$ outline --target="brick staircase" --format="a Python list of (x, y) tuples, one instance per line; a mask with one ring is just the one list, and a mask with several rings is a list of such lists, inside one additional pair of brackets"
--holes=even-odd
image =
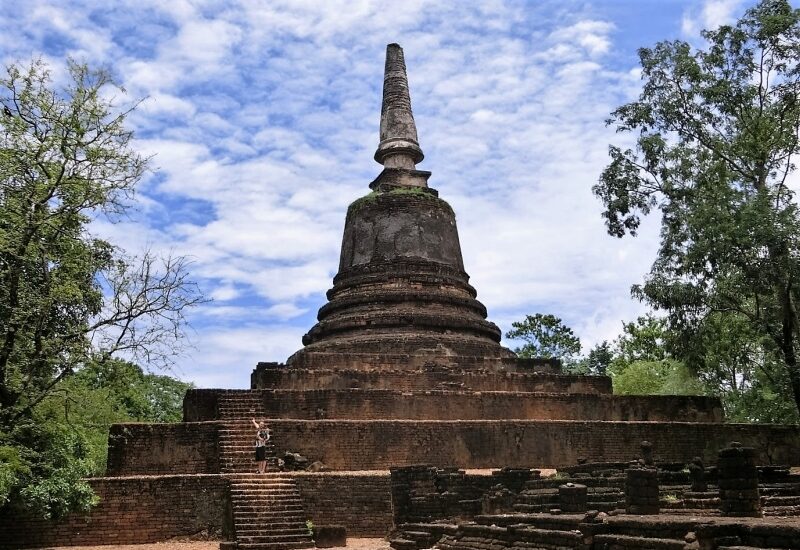
[[(251, 419), (261, 420), (265, 416), (261, 393), (256, 391), (245, 390), (233, 392), (227, 392), (218, 398), (217, 409), (219, 418), (222, 422), (219, 432), (220, 469), (222, 474), (238, 474), (255, 472), (256, 468), (254, 457), (255, 428), (252, 424)], [(273, 440), (266, 444), (267, 471), (278, 471), (278, 460)]]
[(234, 528), (236, 540), (235, 545), (228, 545), (227, 549), (248, 550), (271, 550), (305, 548), (314, 548), (314, 542), (306, 525), (306, 517), (303, 509), (302, 500), (295, 481), (290, 477), (279, 474), (231, 474), (231, 500)]
[(222, 394), (218, 397), (217, 406), (218, 415), (220, 420), (237, 420), (254, 418), (258, 419), (266, 416), (263, 404), (261, 392), (252, 390), (241, 390), (237, 391), (229, 391)]
[(291, 477), (277, 473), (278, 465), (274, 442), (270, 441), (266, 446), (268, 474), (255, 474), (254, 449), (255, 430), (250, 418), (263, 419), (264, 413), (260, 393), (244, 391), (227, 393), (218, 400), (218, 414), (221, 421), (219, 432), (219, 449), (221, 474), (226, 474), (230, 481), (231, 503), (235, 541), (222, 543), (220, 550), (278, 550), (314, 547), (314, 542), (306, 525), (306, 518), (301, 497), (296, 483)]
[[(230, 421), (223, 422), (218, 431), (219, 443), (220, 469), (222, 474), (233, 474), (256, 473), (256, 464), (254, 460), (255, 451), (254, 447), (255, 435), (255, 429), (249, 419), (248, 420)], [(275, 445), (272, 439), (266, 445), (267, 471), (272, 472), (279, 471)]]

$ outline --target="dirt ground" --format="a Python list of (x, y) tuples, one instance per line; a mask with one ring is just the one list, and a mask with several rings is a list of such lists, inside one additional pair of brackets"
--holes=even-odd
[[(137, 545), (114, 545), (92, 546), (80, 546), (62, 547), (42, 549), (43, 550), (218, 550), (219, 546), (219, 542), (164, 542), (160, 543)], [(347, 549), (352, 550), (390, 550), (388, 542), (382, 539), (374, 538), (356, 538), (354, 539), (348, 539)]]

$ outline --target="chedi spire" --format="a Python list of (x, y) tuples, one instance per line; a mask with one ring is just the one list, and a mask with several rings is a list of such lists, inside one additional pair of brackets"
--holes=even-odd
[(394, 43), (387, 45), (380, 126), (380, 142), (375, 155), (375, 160), (388, 168), (415, 169), (415, 165), (423, 160), (424, 156), (418, 142), (417, 132), (411, 106), (407, 74), (402, 47)]
[(418, 142), (417, 131), (411, 107), (407, 74), (402, 47), (395, 43), (387, 45), (380, 126), (380, 141), (374, 157), (376, 161), (384, 165), (384, 171), (369, 185), (372, 190), (381, 192), (400, 187), (413, 187), (428, 188), (427, 182), (431, 172), (416, 170), (416, 164), (422, 161), (424, 156)]

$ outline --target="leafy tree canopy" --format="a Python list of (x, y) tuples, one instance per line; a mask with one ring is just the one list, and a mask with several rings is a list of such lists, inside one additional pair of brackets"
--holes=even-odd
[[(60, 515), (73, 508), (84, 508), (92, 503), (91, 491), (79, 478), (94, 471), (92, 453), (85, 437), (68, 422), (57, 422), (49, 412), (59, 391), (63, 396), (81, 386), (72, 377), (106, 377), (92, 389), (116, 384), (119, 395), (131, 368), (113, 359), (120, 355), (153, 366), (166, 366), (181, 349), (186, 310), (203, 299), (188, 275), (188, 260), (183, 257), (160, 258), (147, 251), (136, 257), (91, 234), (88, 224), (100, 215), (113, 221), (130, 206), (135, 187), (147, 168), (147, 160), (132, 149), (132, 133), (125, 128), (126, 116), (134, 106), (122, 110), (112, 103), (114, 84), (108, 73), (69, 61), (67, 87), (58, 90), (43, 62), (35, 61), (28, 66), (10, 65), (0, 80), (0, 356), (0, 501), (27, 507), (45, 516)], [(148, 414), (161, 404), (157, 392), (142, 400), (133, 387), (126, 406), (140, 409), (132, 414)]]
[[(703, 32), (707, 46), (697, 51), (684, 41), (665, 41), (639, 51), (644, 84), (639, 99), (614, 110), (609, 121), (619, 132), (635, 134), (635, 148), (610, 147), (611, 161), (593, 190), (605, 206), (604, 217), (610, 234), (621, 237), (628, 233), (635, 235), (643, 216), (657, 209), (661, 214), (661, 245), (645, 284), (633, 288), (634, 295), (667, 314), (667, 323), (676, 336), (676, 347), (693, 359), (703, 359), (695, 368), (707, 373), (711, 364), (723, 371), (735, 362), (741, 374), (745, 356), (757, 359), (759, 377), (769, 381), (772, 391), (789, 395), (800, 408), (800, 370), (797, 359), (800, 324), (796, 307), (800, 294), (800, 219), (796, 201), (786, 181), (795, 168), (800, 122), (800, 11), (793, 9), (786, 0), (764, 0), (746, 12), (736, 25)], [(724, 336), (724, 325), (735, 326), (739, 336), (722, 338), (717, 346), (710, 338)], [(741, 386), (743, 378), (728, 380), (729, 387)]]
[(562, 320), (554, 315), (538, 313), (534, 315), (528, 315), (522, 322), (512, 322), (512, 329), (506, 333), (506, 337), (525, 341), (524, 345), (514, 350), (520, 357), (530, 358), (535, 357), (560, 359), (564, 365), (570, 365), (577, 357), (581, 349), (580, 339), (573, 333), (572, 329), (563, 324)]
[(671, 345), (672, 335), (668, 329), (666, 320), (648, 314), (638, 318), (635, 322), (623, 323), (623, 331), (614, 343), (614, 356), (607, 370), (612, 379), (614, 392), (620, 394), (647, 395), (702, 395), (714, 391), (702, 383), (696, 372), (671, 353)]

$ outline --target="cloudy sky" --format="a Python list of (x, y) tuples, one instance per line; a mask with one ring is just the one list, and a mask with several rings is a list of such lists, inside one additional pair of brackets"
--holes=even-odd
[(607, 144), (624, 142), (603, 124), (609, 112), (639, 93), (636, 48), (678, 37), (700, 45), (699, 30), (735, 20), (749, 4), (747, 0), (590, 0), (452, 2), (417, 0), (399, 2), (311, 0), (232, 1), (132, 0), (85, 2), (27, 0), (24, 9), (4, 9), (0, 14), (0, 56), (5, 63), (42, 56), (59, 75), (67, 56), (111, 68), (131, 99), (148, 98), (130, 119), (141, 152), (153, 155), (153, 171), (140, 185), (136, 210), (120, 223), (97, 222), (93, 230), (132, 252), (148, 247), (192, 256), (194, 277), (213, 301), (191, 313), (193, 349), (176, 366), (175, 374), (202, 387), (246, 387), (256, 361), (282, 361), (301, 346), (301, 335), (312, 326), (336, 269), (346, 206), (364, 193), (381, 168), (372, 159), (377, 143), (385, 44), (398, 41), (405, 50), (413, 107), (426, 160), (418, 167), (433, 172), (430, 183), (456, 210), (466, 268), (490, 316), (504, 330), (527, 313), (556, 313), (580, 335), (585, 347), (617, 335), (622, 323), (645, 311), (628, 293), (650, 267), (657, 243), (657, 223), (647, 224), (639, 237), (619, 240), (606, 235), (591, 187), (607, 161)]

